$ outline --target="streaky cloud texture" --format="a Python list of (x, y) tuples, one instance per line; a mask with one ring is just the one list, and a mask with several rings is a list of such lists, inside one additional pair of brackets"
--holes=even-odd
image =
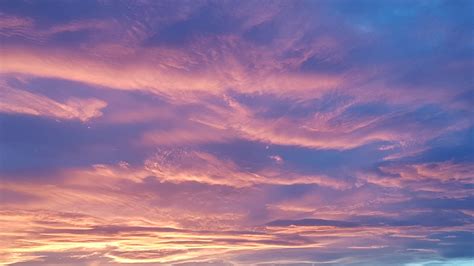
[(170, 1), (48, 0), (42, 1), (0, 0), (0, 229), (0, 264), (11, 265), (402, 265), (472, 265), (474, 261), (474, 54), (473, 1), (338, 0), (254, 1)]

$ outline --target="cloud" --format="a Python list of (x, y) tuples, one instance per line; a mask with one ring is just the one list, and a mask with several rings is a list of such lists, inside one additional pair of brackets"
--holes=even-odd
[(30, 33), (29, 29), (32, 27), (33, 23), (32, 19), (21, 17), (15, 16), (11, 16), (4, 14), (2, 14), (2, 18), (0, 20), (0, 36), (4, 37), (5, 36), (17, 35), (22, 36), (28, 35)]
[[(264, 249), (279, 246), (301, 245), (306, 243), (256, 231), (232, 231), (218, 230), (214, 231), (204, 230), (186, 230), (175, 228), (163, 228), (147, 226), (115, 225), (108, 224), (102, 219), (69, 213), (34, 211), (14, 212), (5, 210), (1, 212), (2, 224), (10, 227), (11, 231), (29, 235), (27, 228), (34, 229), (37, 233), (35, 238), (27, 245), (14, 236), (3, 236), (12, 241), (3, 246), (11, 255), (6, 256), (4, 262), (9, 263), (31, 260), (40, 262), (41, 252), (70, 252), (91, 250), (117, 263), (124, 263), (151, 262), (158, 263), (183, 262), (193, 259), (209, 257), (232, 250)], [(25, 226), (15, 225), (14, 221), (21, 221)], [(32, 255), (16, 257), (24, 253)], [(46, 223), (41, 219), (47, 218)]]
[(451, 161), (433, 162), (414, 163), (406, 162), (390, 161), (379, 166), (377, 171), (373, 172), (359, 173), (358, 176), (359, 180), (383, 187), (392, 188), (409, 188), (415, 191), (424, 192), (443, 192), (446, 196), (453, 197), (463, 197), (470, 194), (469, 186), (473, 183), (472, 177), (473, 170), (470, 162), (455, 162)]
[(281, 227), (288, 226), (324, 226), (345, 227), (354, 227), (359, 226), (355, 223), (343, 221), (326, 220), (322, 219), (303, 219), (301, 220), (278, 220), (267, 223), (267, 226), (277, 226)]
[(400, 166), (382, 166), (381, 170), (388, 174), (398, 174), (402, 180), (438, 180), (442, 182), (447, 182), (451, 180), (456, 180), (457, 182), (468, 183), (468, 184), (473, 182), (474, 167), (470, 164), (466, 163), (456, 163), (448, 161), (440, 162), (416, 164)]
[(26, 91), (12, 88), (6, 85), (2, 85), (0, 93), (2, 100), (0, 104), (0, 112), (11, 113), (16, 113), (37, 116), (43, 116), (61, 119), (77, 119), (82, 121), (86, 121), (98, 117), (102, 115), (101, 109), (107, 106), (107, 103), (101, 100), (95, 99), (85, 99), (71, 98), (64, 103), (61, 103), (41, 95), (36, 94)]
[[(344, 221), (335, 220), (315, 219), (311, 218), (296, 220), (277, 220), (267, 223), (266, 226), (273, 227), (326, 227), (324, 226), (343, 228), (368, 227), (384, 227), (389, 226), (393, 227), (406, 226), (424, 226), (428, 227), (435, 226), (457, 226), (468, 225), (473, 222), (473, 217), (457, 211), (434, 211), (432, 212), (420, 212), (413, 215), (407, 215), (403, 218), (387, 217), (371, 215), (367, 216), (359, 216), (351, 217)], [(425, 219), (428, 217), (432, 217), (429, 219)]]
[[(348, 217), (338, 220), (310, 218), (306, 219), (280, 219), (274, 220), (276, 213), (271, 214), (272, 220), (263, 227), (253, 224), (247, 226), (243, 224), (252, 202), (272, 202), (263, 196), (260, 189), (253, 188), (221, 186), (212, 181), (215, 171), (235, 177), (238, 173), (227, 174), (224, 170), (233, 164), (220, 161), (209, 155), (190, 152), (186, 154), (166, 151), (149, 162), (159, 162), (150, 169), (137, 170), (124, 163), (115, 167), (98, 165), (92, 169), (67, 170), (59, 174), (61, 178), (53, 185), (47, 182), (22, 182), (14, 181), (2, 182), (2, 188), (17, 192), (12, 197), (34, 197), (35, 201), (18, 201), (2, 202), (1, 224), (11, 232), (3, 237), (9, 241), (3, 247), (9, 255), (1, 259), (9, 263), (24, 261), (41, 262), (40, 257), (51, 259), (53, 255), (69, 257), (75, 252), (97, 255), (96, 260), (105, 259), (112, 263), (181, 263), (217, 259), (236, 263), (243, 262), (239, 255), (252, 253), (267, 252), (280, 248), (289, 248), (293, 250), (322, 249), (332, 253), (337, 248), (361, 247), (366, 246), (368, 241), (373, 245), (394, 245), (394, 239), (408, 241), (414, 237), (402, 235), (410, 232), (420, 234), (415, 240), (429, 247), (429, 241), (425, 237), (433, 230), (451, 230), (453, 226), (468, 226), (472, 217), (456, 212), (424, 212), (413, 215), (404, 215), (400, 218), (375, 215)], [(178, 179), (179, 174), (209, 176), (198, 180), (203, 184), (184, 179)], [(172, 165), (177, 169), (185, 165), (188, 172), (181, 172), (165, 175)], [(395, 244), (400, 250), (413, 242)], [(21, 239), (25, 236), (32, 240), (26, 245)], [(333, 215), (327, 210), (318, 212), (323, 215)], [(345, 207), (344, 203), (337, 201), (334, 206)], [(429, 231), (418, 232), (413, 226)], [(150, 171), (156, 174), (156, 178), (150, 176)], [(373, 239), (366, 239), (369, 234)], [(426, 229), (432, 227), (439, 229)]]
[[(244, 187), (260, 184), (291, 185), (292, 184), (314, 184), (335, 189), (345, 189), (351, 186), (347, 182), (324, 176), (310, 175), (295, 173), (276, 168), (275, 169), (269, 168), (256, 172), (252, 172), (240, 171), (237, 165), (231, 161), (222, 160), (209, 153), (198, 152), (190, 150), (163, 150), (145, 162), (145, 168), (160, 179), (177, 182), (190, 181), (200, 182), (210, 184)], [(232, 180), (228, 180), (229, 175), (233, 177)]]
[(0, 225), (0, 263), (27, 265), (119, 265), (123, 264), (210, 265), (336, 264), (341, 265), (460, 264), (472, 256), (473, 195), (472, 138), (472, 54), (471, 3), (440, 1), (414, 3), (334, 0), (330, 1), (160, 2), (138, 1), (49, 1), (45, 3), (26, 1), (0, 1), (0, 71), (3, 81), (0, 88)]
[[(277, 75), (269, 73), (247, 73), (231, 55), (224, 55), (223, 62), (217, 64), (225, 64), (226, 68), (219, 70), (214, 67), (208, 69), (204, 67), (200, 70), (195, 72), (178, 69), (174, 66), (180, 62), (162, 60), (161, 55), (168, 49), (157, 53), (152, 51), (129, 59), (124, 58), (120, 60), (105, 60), (91, 56), (85, 56), (58, 49), (53, 53), (36, 49), (21, 49), (2, 46), (2, 67), (0, 71), (5, 74), (14, 73), (43, 77), (63, 79), (82, 82), (122, 90), (142, 90), (154, 93), (174, 96), (189, 92), (205, 92), (213, 94), (222, 93), (229, 87), (244, 92), (269, 92), (278, 94), (287, 92), (280, 89), (285, 88), (291, 90), (293, 96), (301, 92), (310, 91), (319, 92), (338, 86), (341, 82), (338, 78), (325, 75), (310, 75), (286, 73)], [(189, 64), (193, 59), (193, 55), (187, 55), (177, 51), (173, 53), (181, 54)], [(156, 58), (152, 60), (146, 58)]]

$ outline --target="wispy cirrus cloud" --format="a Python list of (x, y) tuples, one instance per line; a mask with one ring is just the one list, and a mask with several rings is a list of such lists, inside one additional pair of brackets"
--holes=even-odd
[[(267, 71), (263, 73), (251, 72), (234, 59), (234, 55), (223, 55), (222, 61), (209, 59), (199, 55), (191, 55), (181, 54), (187, 58), (188, 64), (195, 65), (194, 60), (204, 61), (204, 66), (204, 67), (196, 71), (176, 68), (177, 62), (162, 60), (161, 55), (165, 52), (174, 52), (165, 50), (157, 53), (152, 51), (136, 55), (128, 61), (124, 58), (116, 60), (105, 60), (91, 56), (86, 57), (66, 51), (57, 50), (54, 55), (45, 51), (39, 50), (33, 51), (26, 49), (11, 48), (4, 46), (2, 53), (2, 73), (15, 73), (31, 75), (42, 77), (66, 79), (122, 90), (133, 89), (174, 96), (173, 95), (191, 91), (214, 93), (222, 93), (227, 88), (234, 88), (244, 92), (257, 92), (286, 93), (280, 89), (285, 86), (293, 91), (323, 91), (337, 86), (343, 81), (336, 77), (328, 75), (310, 75), (286, 73), (275, 75)], [(215, 64), (226, 66), (221, 68), (216, 68)], [(213, 64), (212, 68), (205, 67), (209, 64)]]
[(84, 121), (101, 116), (101, 109), (107, 106), (107, 103), (98, 99), (86, 99), (72, 98), (63, 103), (61, 103), (44, 96), (36, 94), (23, 90), (13, 88), (5, 84), (1, 84), (0, 96), (2, 97), (2, 101), (0, 104), (0, 112), (9, 113), (14, 113), (38, 116), (43, 116), (61, 119), (77, 119)]
[(16, 265), (117, 265), (126, 264), (195, 265), (236, 265), (305, 264), (356, 265), (466, 264), (472, 260), (473, 227), (472, 108), (472, 4), (468, 1), (442, 1), (430, 2), (340, 0), (332, 1), (159, 2), (93, 1), (0, 1), (0, 71), (2, 80), (0, 91), (0, 227), (7, 229), (0, 233), (0, 263)]

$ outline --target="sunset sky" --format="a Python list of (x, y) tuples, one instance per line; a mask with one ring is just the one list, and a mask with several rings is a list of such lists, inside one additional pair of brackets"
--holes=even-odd
[(409, 0), (207, 1), (17, 0), (0, 0), (0, 265), (52, 265), (93, 266), (104, 265), (404, 265), (474, 265), (474, 0)]

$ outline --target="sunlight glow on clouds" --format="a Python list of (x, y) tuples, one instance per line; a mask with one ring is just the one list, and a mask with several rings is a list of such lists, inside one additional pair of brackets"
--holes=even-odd
[(414, 265), (471, 265), (474, 260), (474, 118), (472, 1), (374, 1), (368, 0), (298, 1), (24, 1), (0, 0), (0, 261), (3, 265)]

